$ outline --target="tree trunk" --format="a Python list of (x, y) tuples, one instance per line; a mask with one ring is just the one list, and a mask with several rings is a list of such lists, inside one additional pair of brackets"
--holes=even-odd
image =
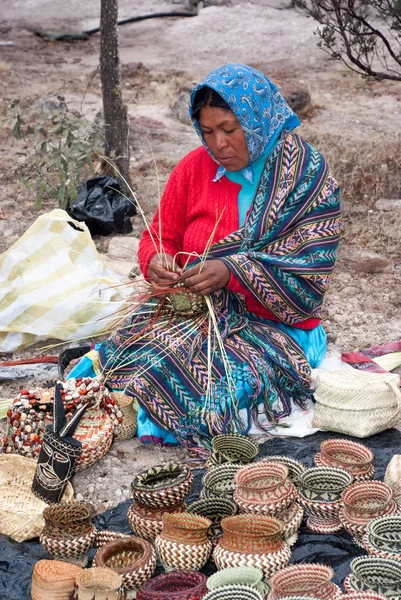
[[(129, 169), (128, 120), (126, 107), (123, 103), (121, 86), (119, 52), (118, 31), (118, 0), (101, 0), (100, 31), (100, 69), (105, 128), (105, 154), (117, 167), (121, 174), (130, 185)], [(120, 179), (123, 193), (127, 193), (128, 189)]]

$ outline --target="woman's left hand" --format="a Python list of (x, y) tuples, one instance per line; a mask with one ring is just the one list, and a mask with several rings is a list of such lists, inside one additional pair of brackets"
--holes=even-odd
[(182, 272), (180, 280), (185, 284), (183, 285), (192, 292), (204, 295), (208, 295), (225, 287), (228, 283), (230, 279), (231, 273), (228, 267), (220, 260), (216, 259), (214, 260), (206, 260), (203, 264), (198, 264)]

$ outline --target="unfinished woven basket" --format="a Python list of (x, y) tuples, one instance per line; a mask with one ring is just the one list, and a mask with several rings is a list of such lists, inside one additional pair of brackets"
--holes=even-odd
[(74, 588), (76, 577), (83, 571), (82, 567), (61, 561), (53, 560), (39, 560), (34, 566), (32, 576), (32, 583), (31, 592), (32, 600), (69, 600), (70, 595)]
[[(45, 524), (43, 516), (43, 511), (48, 505), (32, 493), (32, 483), (37, 464), (35, 460), (25, 457), (9, 454), (1, 454), (0, 459), (0, 533), (7, 535), (19, 543), (39, 536), (43, 529)], [(63, 498), (64, 503), (73, 502), (73, 486), (68, 482)]]
[(116, 439), (118, 441), (126, 440), (135, 436), (137, 431), (137, 418), (138, 412), (134, 405), (133, 399), (122, 392), (111, 392), (110, 394), (111, 398), (115, 401), (123, 415), (122, 417), (121, 430)]
[(107, 543), (100, 548), (97, 552), (94, 559), (94, 565), (98, 567), (109, 567), (121, 575), (123, 582), (123, 589), (128, 590), (135, 589), (151, 578), (156, 567), (156, 555), (155, 551), (149, 542), (136, 537), (130, 536), (130, 538), (117, 540)]

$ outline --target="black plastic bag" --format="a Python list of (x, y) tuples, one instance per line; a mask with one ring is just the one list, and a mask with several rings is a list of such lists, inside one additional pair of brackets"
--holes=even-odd
[(136, 207), (133, 199), (129, 200), (120, 193), (120, 186), (119, 182), (116, 178), (109, 176), (99, 176), (88, 180), (83, 184), (77, 187), (78, 197), (76, 201), (71, 205), (67, 209), (68, 214), (73, 218), (79, 221), (84, 221), (92, 235), (101, 235), (105, 236), (115, 233), (128, 233), (132, 231), (132, 226), (130, 217), (136, 214)]

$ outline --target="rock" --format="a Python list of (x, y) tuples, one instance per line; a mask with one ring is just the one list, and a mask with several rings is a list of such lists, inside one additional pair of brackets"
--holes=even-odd
[(135, 270), (135, 272), (140, 269), (138, 268), (136, 255), (130, 260), (115, 260), (111, 259), (108, 255), (99, 253), (100, 258), (107, 266), (111, 268), (119, 275), (126, 277), (130, 276), (131, 271)]
[(117, 498), (121, 498), (123, 494), (121, 489), (119, 488), (118, 487), (115, 491), (115, 495)]
[(401, 199), (380, 199), (375, 202), (375, 207), (377, 210), (386, 211), (401, 211)]
[(93, 484), (89, 484), (87, 487), (87, 491), (88, 495), (92, 495), (94, 492), (95, 488)]
[(77, 493), (79, 494), (76, 494), (76, 501), (80, 502), (84, 501), (84, 497), (83, 496), (81, 493)]
[(123, 260), (131, 261), (131, 268), (133, 262), (136, 262), (138, 249), (139, 245), (139, 239), (135, 237), (129, 237), (121, 235), (115, 235), (111, 240), (109, 244), (108, 250), (108, 254), (112, 259)]
[(392, 260), (383, 256), (377, 254), (373, 252), (366, 251), (360, 254), (359, 258), (355, 259), (353, 266), (354, 270), (360, 273), (388, 273), (394, 271), (394, 264)]

